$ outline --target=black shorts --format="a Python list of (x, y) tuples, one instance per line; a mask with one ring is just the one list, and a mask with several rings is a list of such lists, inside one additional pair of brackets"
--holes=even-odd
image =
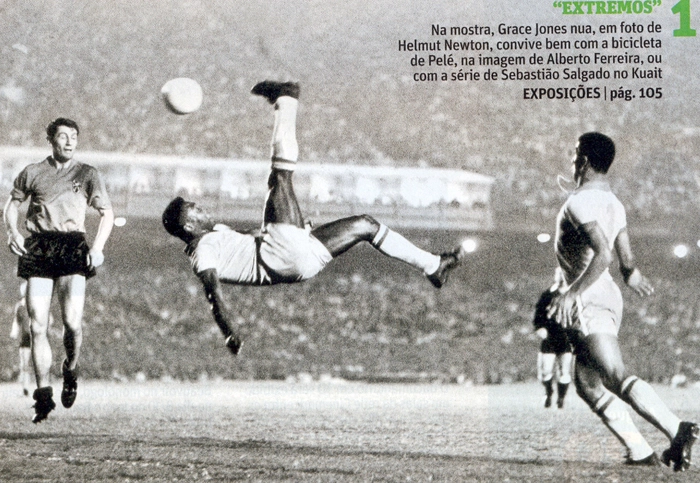
[(567, 337), (548, 337), (541, 341), (540, 352), (544, 354), (561, 354), (571, 352), (573, 352), (573, 348)]
[(51, 232), (49, 233), (33, 234), (25, 240), (24, 247), (27, 253), (19, 258), (18, 265), (18, 276), (27, 279), (35, 277), (55, 279), (59, 277), (78, 274), (90, 278), (96, 274), (96, 270), (88, 264), (89, 247), (85, 239), (84, 233), (78, 232)]

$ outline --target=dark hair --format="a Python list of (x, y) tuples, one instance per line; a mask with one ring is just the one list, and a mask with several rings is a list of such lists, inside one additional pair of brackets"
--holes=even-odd
[(59, 126), (66, 126), (75, 129), (78, 135), (80, 131), (77, 123), (71, 119), (65, 118), (57, 118), (48, 125), (46, 129), (46, 132), (49, 139), (53, 139), (57, 131)]
[(615, 143), (607, 136), (597, 132), (590, 132), (584, 134), (579, 137), (579, 153), (587, 157), (591, 167), (595, 171), (604, 174), (608, 171), (615, 157)]
[(187, 202), (181, 197), (176, 197), (167, 206), (162, 215), (162, 222), (165, 229), (171, 235), (182, 239), (186, 234), (183, 228), (183, 219), (186, 212)]

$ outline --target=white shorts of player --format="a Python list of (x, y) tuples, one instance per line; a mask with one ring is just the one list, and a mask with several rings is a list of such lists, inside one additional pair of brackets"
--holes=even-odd
[(577, 329), (585, 336), (592, 334), (608, 334), (617, 336), (621, 324), (623, 309), (623, 301), (621, 291), (607, 271), (577, 299), (573, 328)]
[(277, 275), (287, 281), (301, 281), (311, 278), (317, 274), (332, 260), (332, 256), (325, 246), (310, 233), (310, 228), (300, 228), (289, 224), (271, 223), (266, 226), (260, 249), (260, 256), (263, 263)]

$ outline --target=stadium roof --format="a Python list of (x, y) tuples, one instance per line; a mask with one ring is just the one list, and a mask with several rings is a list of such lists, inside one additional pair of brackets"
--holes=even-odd
[[(143, 154), (118, 152), (86, 151), (76, 152), (75, 159), (97, 165), (106, 165), (110, 164), (173, 167), (183, 166), (196, 169), (222, 169), (235, 163), (240, 168), (251, 171), (259, 170), (264, 171), (269, 170), (269, 161), (258, 159), (193, 157), (189, 156)], [(350, 171), (355, 174), (366, 174), (371, 177), (434, 178), (451, 179), (457, 181), (489, 185), (495, 181), (493, 177), (465, 170), (424, 167), (401, 167), (362, 165), (350, 162), (346, 164), (299, 163), (297, 169), (300, 173), (307, 170), (334, 175), (339, 175)], [(17, 158), (33, 162), (38, 161), (50, 154), (50, 148), (6, 146), (0, 146), (0, 161)]]

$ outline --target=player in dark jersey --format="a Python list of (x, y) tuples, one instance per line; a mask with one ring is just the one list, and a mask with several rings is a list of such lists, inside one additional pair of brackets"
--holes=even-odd
[(536, 334), (542, 339), (540, 345), (537, 364), (538, 380), (544, 385), (546, 394), (544, 404), (545, 408), (551, 407), (554, 390), (554, 376), (557, 375), (557, 405), (559, 409), (563, 408), (565, 399), (571, 379), (571, 369), (573, 354), (573, 348), (566, 332), (556, 320), (548, 316), (548, 309), (553, 297), (563, 282), (561, 270), (557, 268), (554, 284), (542, 293), (536, 305), (533, 323)]
[[(33, 423), (42, 422), (55, 407), (50, 378), (52, 352), (48, 337), (51, 303), (55, 294), (61, 309), (64, 329), (63, 343), (66, 354), (62, 367), (63, 383), (61, 402), (66, 409), (72, 406), (77, 396), (78, 362), (82, 341), (82, 320), (85, 298), (86, 279), (95, 275), (97, 269), (104, 261), (103, 248), (112, 230), (114, 215), (102, 180), (95, 168), (73, 159), (78, 142), (79, 128), (75, 121), (59, 117), (46, 128), (47, 140), (52, 148), (52, 154), (42, 161), (28, 165), (15, 178), (10, 196), (5, 206), (4, 217), (10, 251), (19, 256), (17, 274), (28, 281), (26, 300), (32, 328), (32, 354), (37, 382), (33, 397), (35, 401)], [(85, 236), (85, 217), (89, 206), (100, 214), (99, 226), (92, 245), (88, 245)], [(19, 229), (19, 208), (24, 202), (28, 203), (25, 226), (30, 235), (26, 239)]]
[(262, 232), (257, 236), (238, 232), (214, 222), (208, 214), (198, 206), (179, 197), (173, 200), (164, 211), (162, 219), (165, 230), (187, 243), (186, 251), (194, 272), (202, 282), (216, 322), (226, 338), (226, 345), (236, 355), (242, 343), (228, 315), (229, 311), (222, 295), (221, 283), (252, 285), (264, 285), (300, 282), (316, 275), (334, 258), (361, 242), (367, 242), (383, 254), (407, 263), (421, 270), (435, 287), (440, 288), (446, 281), (451, 270), (458, 266), (464, 253), (460, 247), (453, 251), (439, 255), (422, 250), (396, 232), (367, 215), (354, 216), (334, 221), (311, 229), (306, 223), (295, 196), (292, 179), (298, 156), (298, 147), (296, 135), (296, 120), (299, 92), (299, 84), (264, 81), (253, 86), (252, 93), (267, 99), (274, 107), (274, 124), (272, 136), (272, 167), (268, 182), (268, 195), (264, 210)]

